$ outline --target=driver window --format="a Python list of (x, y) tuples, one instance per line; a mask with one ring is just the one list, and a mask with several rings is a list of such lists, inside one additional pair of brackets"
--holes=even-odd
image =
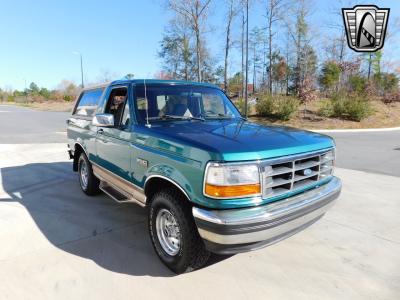
[[(117, 128), (118, 127), (122, 125), (128, 120), (129, 120), (129, 108), (127, 104), (128, 109), (124, 109), (125, 105), (125, 103), (128, 103), (127, 98), (127, 88), (125, 87), (119, 87), (121, 88), (116, 88), (112, 90), (108, 98), (105, 113), (112, 114), (114, 115), (114, 124)], [(125, 116), (125, 120), (123, 120), (124, 115), (126, 110), (127, 110), (127, 116)]]

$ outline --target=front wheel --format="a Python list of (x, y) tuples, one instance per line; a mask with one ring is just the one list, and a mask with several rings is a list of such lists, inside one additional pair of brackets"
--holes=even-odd
[(159, 257), (166, 266), (177, 274), (188, 272), (200, 268), (206, 264), (210, 254), (205, 248), (203, 241), (199, 235), (191, 213), (191, 208), (188, 202), (180, 193), (173, 189), (167, 189), (156, 194), (153, 198), (150, 205), (148, 223), (149, 221), (149, 229), (154, 249)]

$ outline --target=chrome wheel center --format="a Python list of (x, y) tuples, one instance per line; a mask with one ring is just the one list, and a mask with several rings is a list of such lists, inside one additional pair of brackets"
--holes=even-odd
[(86, 161), (83, 160), (81, 163), (80, 168), (80, 174), (81, 184), (84, 189), (86, 189), (88, 184), (88, 170), (87, 166)]
[(158, 239), (164, 251), (171, 256), (175, 256), (179, 251), (181, 244), (181, 235), (179, 230), (179, 226), (175, 218), (169, 211), (165, 209), (160, 209), (156, 217), (156, 230)]

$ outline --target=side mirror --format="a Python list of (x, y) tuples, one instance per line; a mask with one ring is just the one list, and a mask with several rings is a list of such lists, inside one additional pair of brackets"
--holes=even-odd
[(112, 114), (97, 114), (93, 117), (92, 121), (92, 125), (100, 127), (113, 127), (114, 125), (114, 115)]

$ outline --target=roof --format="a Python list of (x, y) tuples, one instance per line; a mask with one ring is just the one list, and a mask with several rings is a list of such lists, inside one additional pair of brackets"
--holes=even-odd
[(208, 83), (192, 82), (190, 81), (172, 80), (148, 79), (137, 79), (127, 80), (123, 79), (121, 80), (117, 80), (107, 83), (95, 86), (96, 87), (92, 86), (84, 89), (90, 89), (108, 86), (108, 85), (123, 84), (144, 84), (144, 82), (148, 85), (188, 85), (197, 86), (208, 87), (219, 88), (219, 87), (213, 84)]

